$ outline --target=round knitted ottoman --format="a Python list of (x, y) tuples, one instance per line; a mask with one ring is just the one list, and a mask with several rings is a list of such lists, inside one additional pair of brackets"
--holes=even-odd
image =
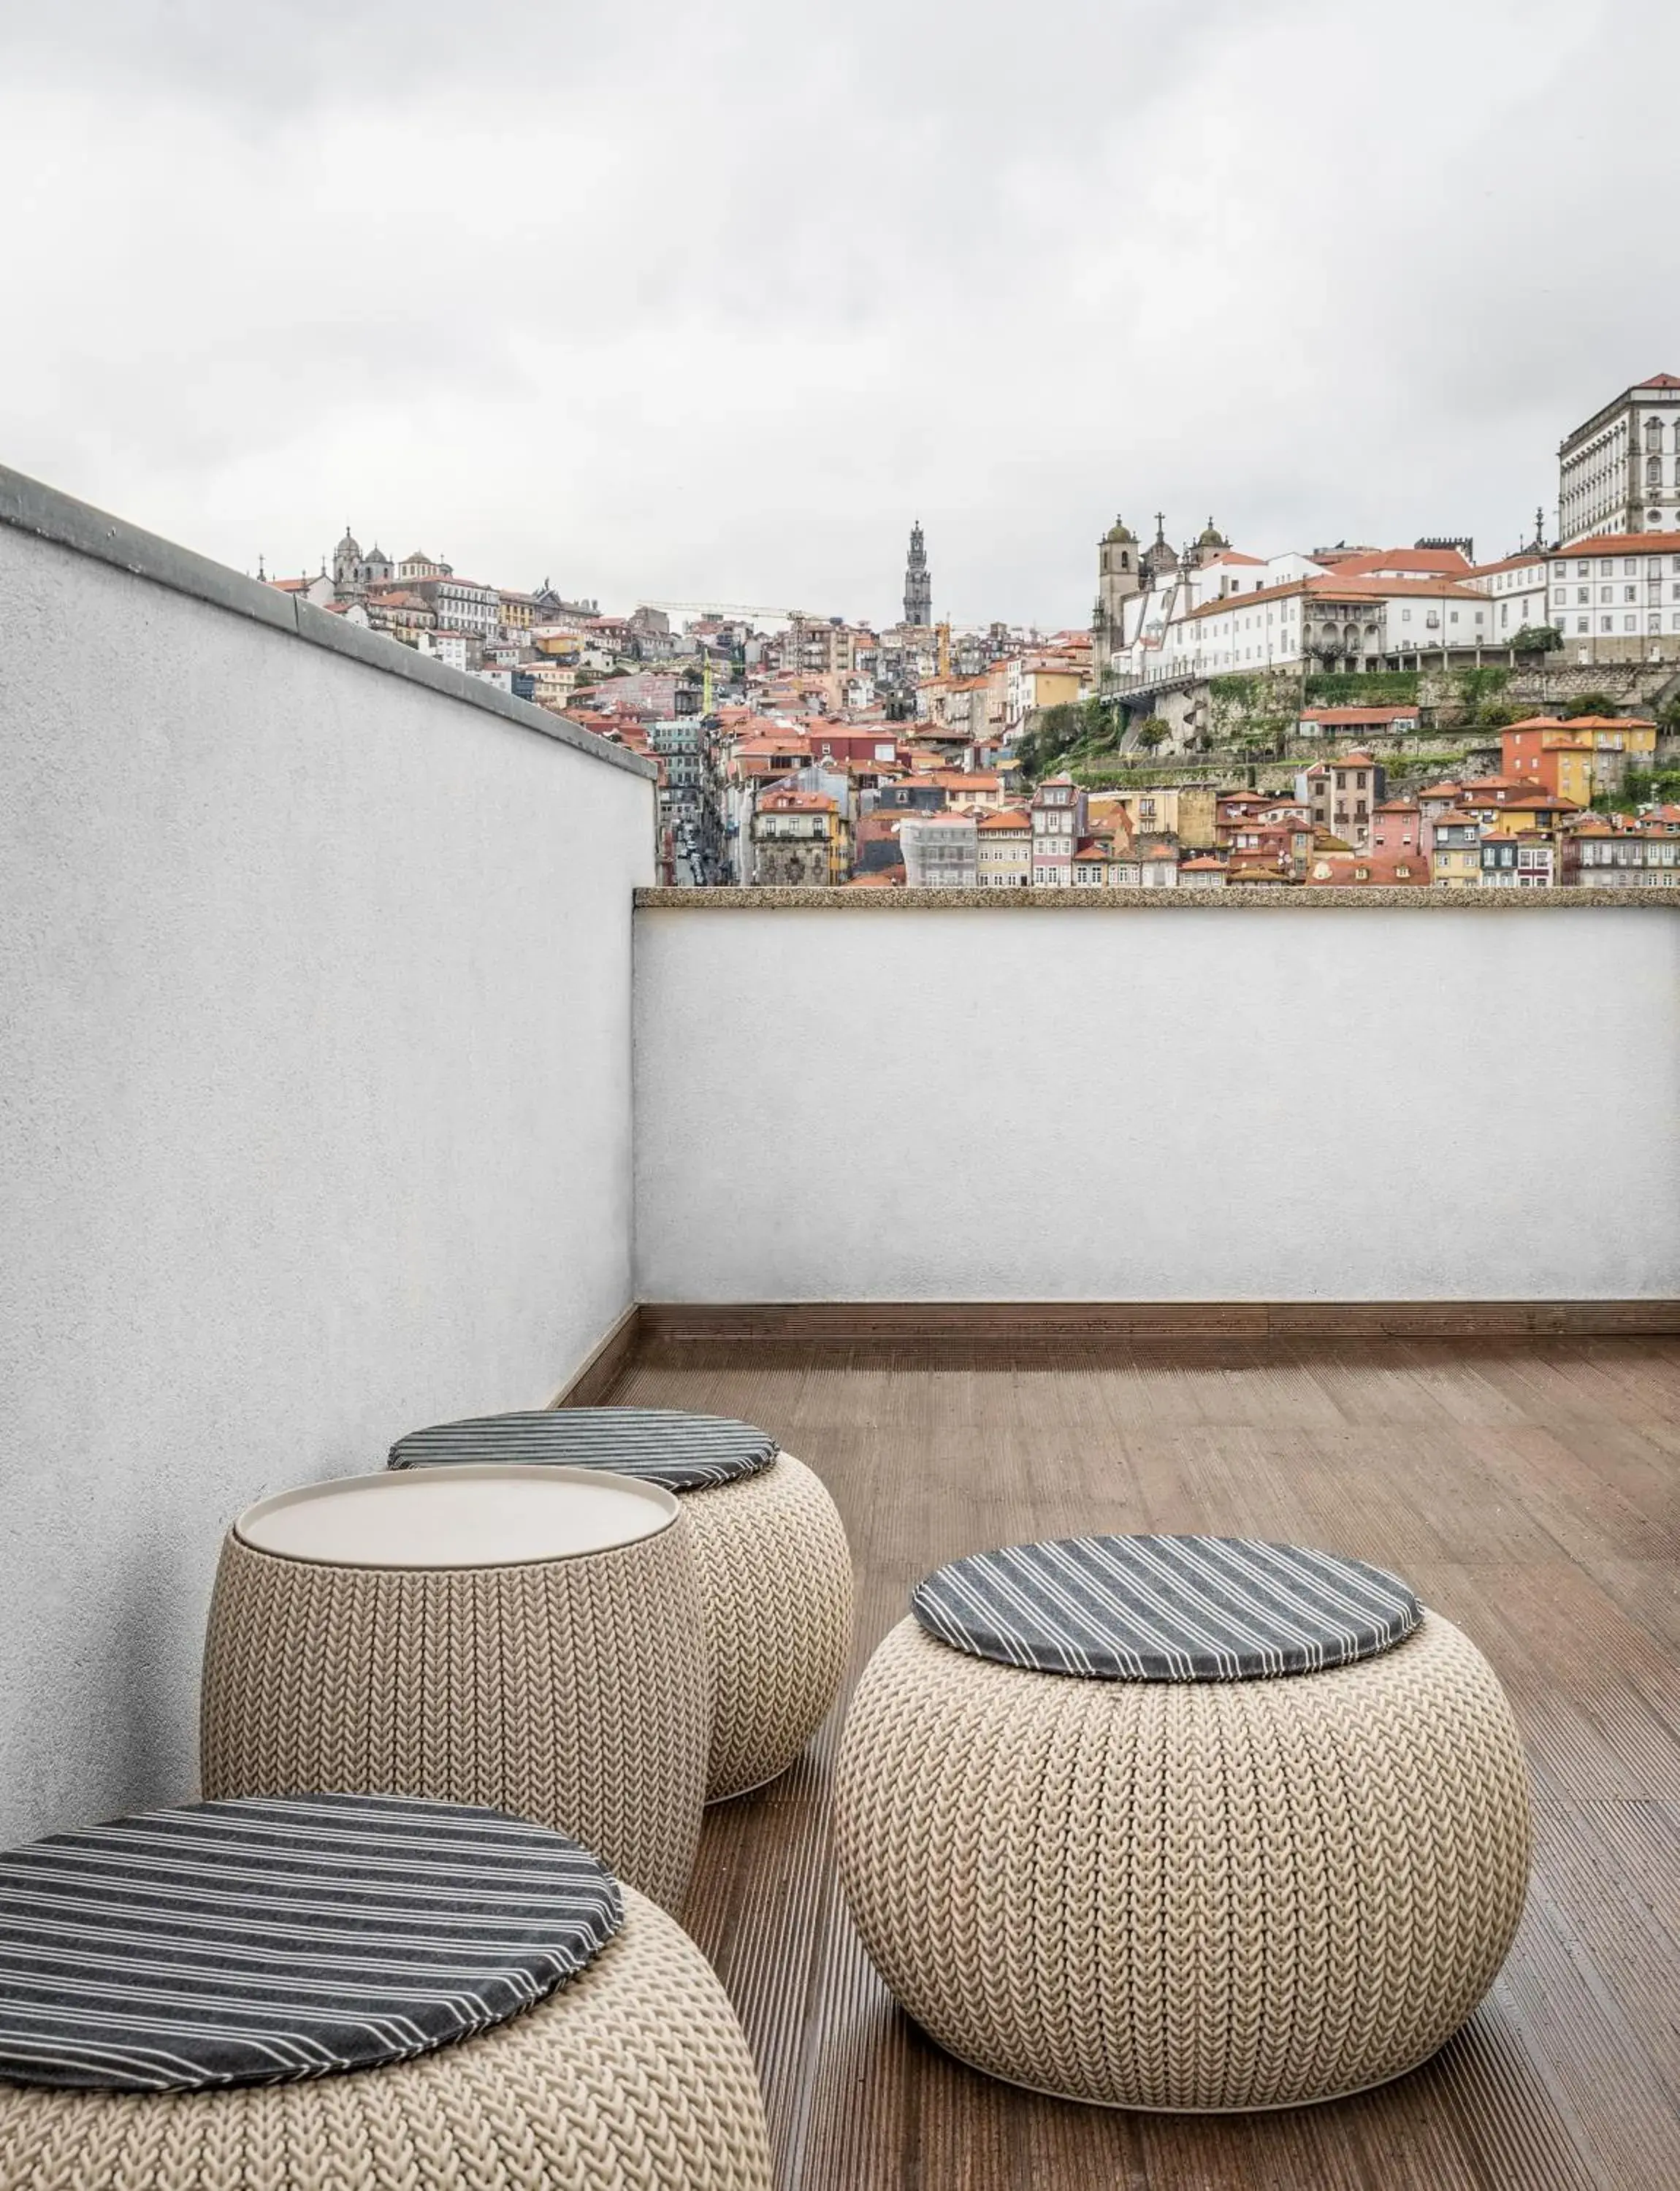
[(927, 1577), (863, 1672), (842, 1737), (836, 1789), (840, 1867), (847, 1901), (872, 1961), (903, 2006), (949, 2052), (1003, 2080), (1077, 2101), (1169, 2110), (1259, 2110), (1324, 2100), (1391, 2080), (1428, 2057), (1459, 2028), (1489, 1988), (1511, 1943), (1523, 1903), (1529, 1842), (1527, 1778), (1518, 1731), (1493, 1670), (1466, 1637), (1379, 1569), (1297, 1547), (1202, 1537), (1086, 1538), (977, 1555)]
[(679, 1494), (692, 1531), (714, 1663), (716, 1698), (706, 1791), (709, 1802), (734, 1797), (777, 1778), (794, 1761), (832, 1704), (844, 1672), (851, 1632), (853, 1569), (839, 1511), (818, 1477), (763, 1431), (739, 1421), (673, 1410), (599, 1407), (514, 1414), (437, 1426), (407, 1435), (390, 1450), (393, 1470), (511, 1461), (611, 1469)]
[(331, 1796), (188, 1806), (54, 1836), (0, 1859), (0, 2191), (770, 2191), (763, 2110), (748, 2048), (719, 1982), (675, 1921), (562, 1837), (493, 1811), (380, 1798)]
[(281, 1494), (242, 1514), (225, 1541), (208, 1623), (202, 1706), (202, 1792), (214, 1798), (333, 1790), (392, 1793), (493, 1805), (575, 1835), (621, 1878), (673, 1911), (681, 1908), (698, 1842), (711, 1723), (713, 1687), (690, 1522), (676, 1500), (656, 1486), (593, 1471), (481, 1467), (438, 1475), (356, 1477)]

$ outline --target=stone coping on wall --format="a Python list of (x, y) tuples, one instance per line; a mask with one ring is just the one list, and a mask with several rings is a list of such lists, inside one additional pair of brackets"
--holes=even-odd
[(318, 646), (383, 674), (399, 676), (646, 780), (658, 779), (656, 764), (482, 680), (429, 657), (380, 634), (345, 623), (342, 618), (0, 465), (0, 523)]
[(1486, 888), (1239, 885), (1214, 890), (1079, 888), (965, 889), (810, 887), (638, 888), (634, 897), (637, 909), (667, 911), (786, 910), (857, 912), (1067, 910), (1199, 912), (1271, 910), (1285, 913), (1399, 909), (1412, 912), (1501, 913), (1645, 909), (1680, 913), (1680, 889)]

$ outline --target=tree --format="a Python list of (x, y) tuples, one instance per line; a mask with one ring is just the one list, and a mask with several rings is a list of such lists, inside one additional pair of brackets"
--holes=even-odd
[(1480, 703), (1474, 712), (1473, 721), (1476, 727), (1502, 729), (1523, 719), (1530, 711), (1517, 703), (1501, 700), (1488, 700)]
[(1168, 727), (1158, 714), (1151, 714), (1136, 720), (1135, 736), (1136, 744), (1147, 752), (1153, 753), (1166, 742), (1169, 735)]
[(1563, 633), (1558, 628), (1550, 624), (1536, 627), (1523, 626), (1513, 636), (1510, 643), (1514, 652), (1527, 654), (1546, 654), (1561, 651), (1564, 643)]
[(1580, 695), (1565, 703), (1563, 711), (1565, 719), (1590, 715), (1597, 716), (1613, 716), (1616, 710), (1616, 703), (1612, 696), (1602, 691), (1594, 691)]

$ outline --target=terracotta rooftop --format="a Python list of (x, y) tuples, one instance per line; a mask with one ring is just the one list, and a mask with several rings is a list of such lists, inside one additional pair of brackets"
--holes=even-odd
[(1419, 709), (1416, 703), (1366, 707), (1316, 706), (1303, 709), (1298, 720), (1337, 727), (1379, 726), (1401, 718), (1415, 717)]
[(1569, 543), (1567, 547), (1555, 551), (1554, 560), (1597, 555), (1680, 553), (1680, 532), (1652, 532), (1639, 533), (1620, 533), (1592, 536)]
[(1338, 579), (1381, 572), (1454, 577), (1467, 574), (1472, 567), (1460, 550), (1453, 549), (1398, 548), (1363, 552), (1340, 560), (1335, 568)]
[(832, 797), (820, 793), (795, 790), (768, 792), (759, 802), (759, 811), (777, 812), (816, 812), (837, 811), (836, 802)]

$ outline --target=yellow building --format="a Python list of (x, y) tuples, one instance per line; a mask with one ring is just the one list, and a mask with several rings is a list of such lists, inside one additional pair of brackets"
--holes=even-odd
[(1560, 741), (1552, 748), (1552, 765), (1546, 788), (1581, 806), (1590, 805), (1595, 787), (1596, 745), (1586, 739), (1570, 742)]
[(980, 888), (1023, 888), (1030, 882), (1032, 833), (1030, 818), (1025, 811), (1007, 811), (981, 816), (977, 824), (977, 879)]
[(1022, 672), (1028, 709), (1032, 712), (1064, 704), (1077, 704), (1082, 697), (1085, 679), (1078, 669), (1063, 666), (1029, 666)]
[(1566, 727), (1577, 737), (1588, 736), (1599, 753), (1624, 754), (1626, 767), (1648, 771), (1654, 769), (1657, 737), (1657, 723), (1648, 719), (1588, 717), (1569, 718)]
[(1177, 836), (1182, 846), (1210, 847), (1216, 843), (1217, 788), (1212, 782), (1173, 785), (1117, 794), (1127, 815), (1131, 833), (1170, 833)]
[(532, 680), (533, 698), (539, 703), (563, 707), (578, 682), (581, 674), (575, 666), (554, 661), (544, 661), (527, 663), (524, 672)]
[(1563, 795), (1580, 805), (1589, 805), (1595, 792), (1619, 792), (1628, 770), (1649, 771), (1654, 768), (1657, 726), (1649, 719), (1586, 716), (1563, 719), (1536, 715), (1508, 726), (1501, 734), (1504, 769), (1510, 774)]
[(789, 789), (777, 789), (766, 793), (757, 804), (752, 820), (755, 879), (758, 885), (786, 887), (838, 886), (851, 879), (851, 824), (839, 811), (836, 801), (825, 794)]
[(1449, 888), (1480, 888), (1482, 868), (1481, 850), (1482, 824), (1474, 818), (1444, 817), (1436, 823), (1431, 858), (1432, 883)]

